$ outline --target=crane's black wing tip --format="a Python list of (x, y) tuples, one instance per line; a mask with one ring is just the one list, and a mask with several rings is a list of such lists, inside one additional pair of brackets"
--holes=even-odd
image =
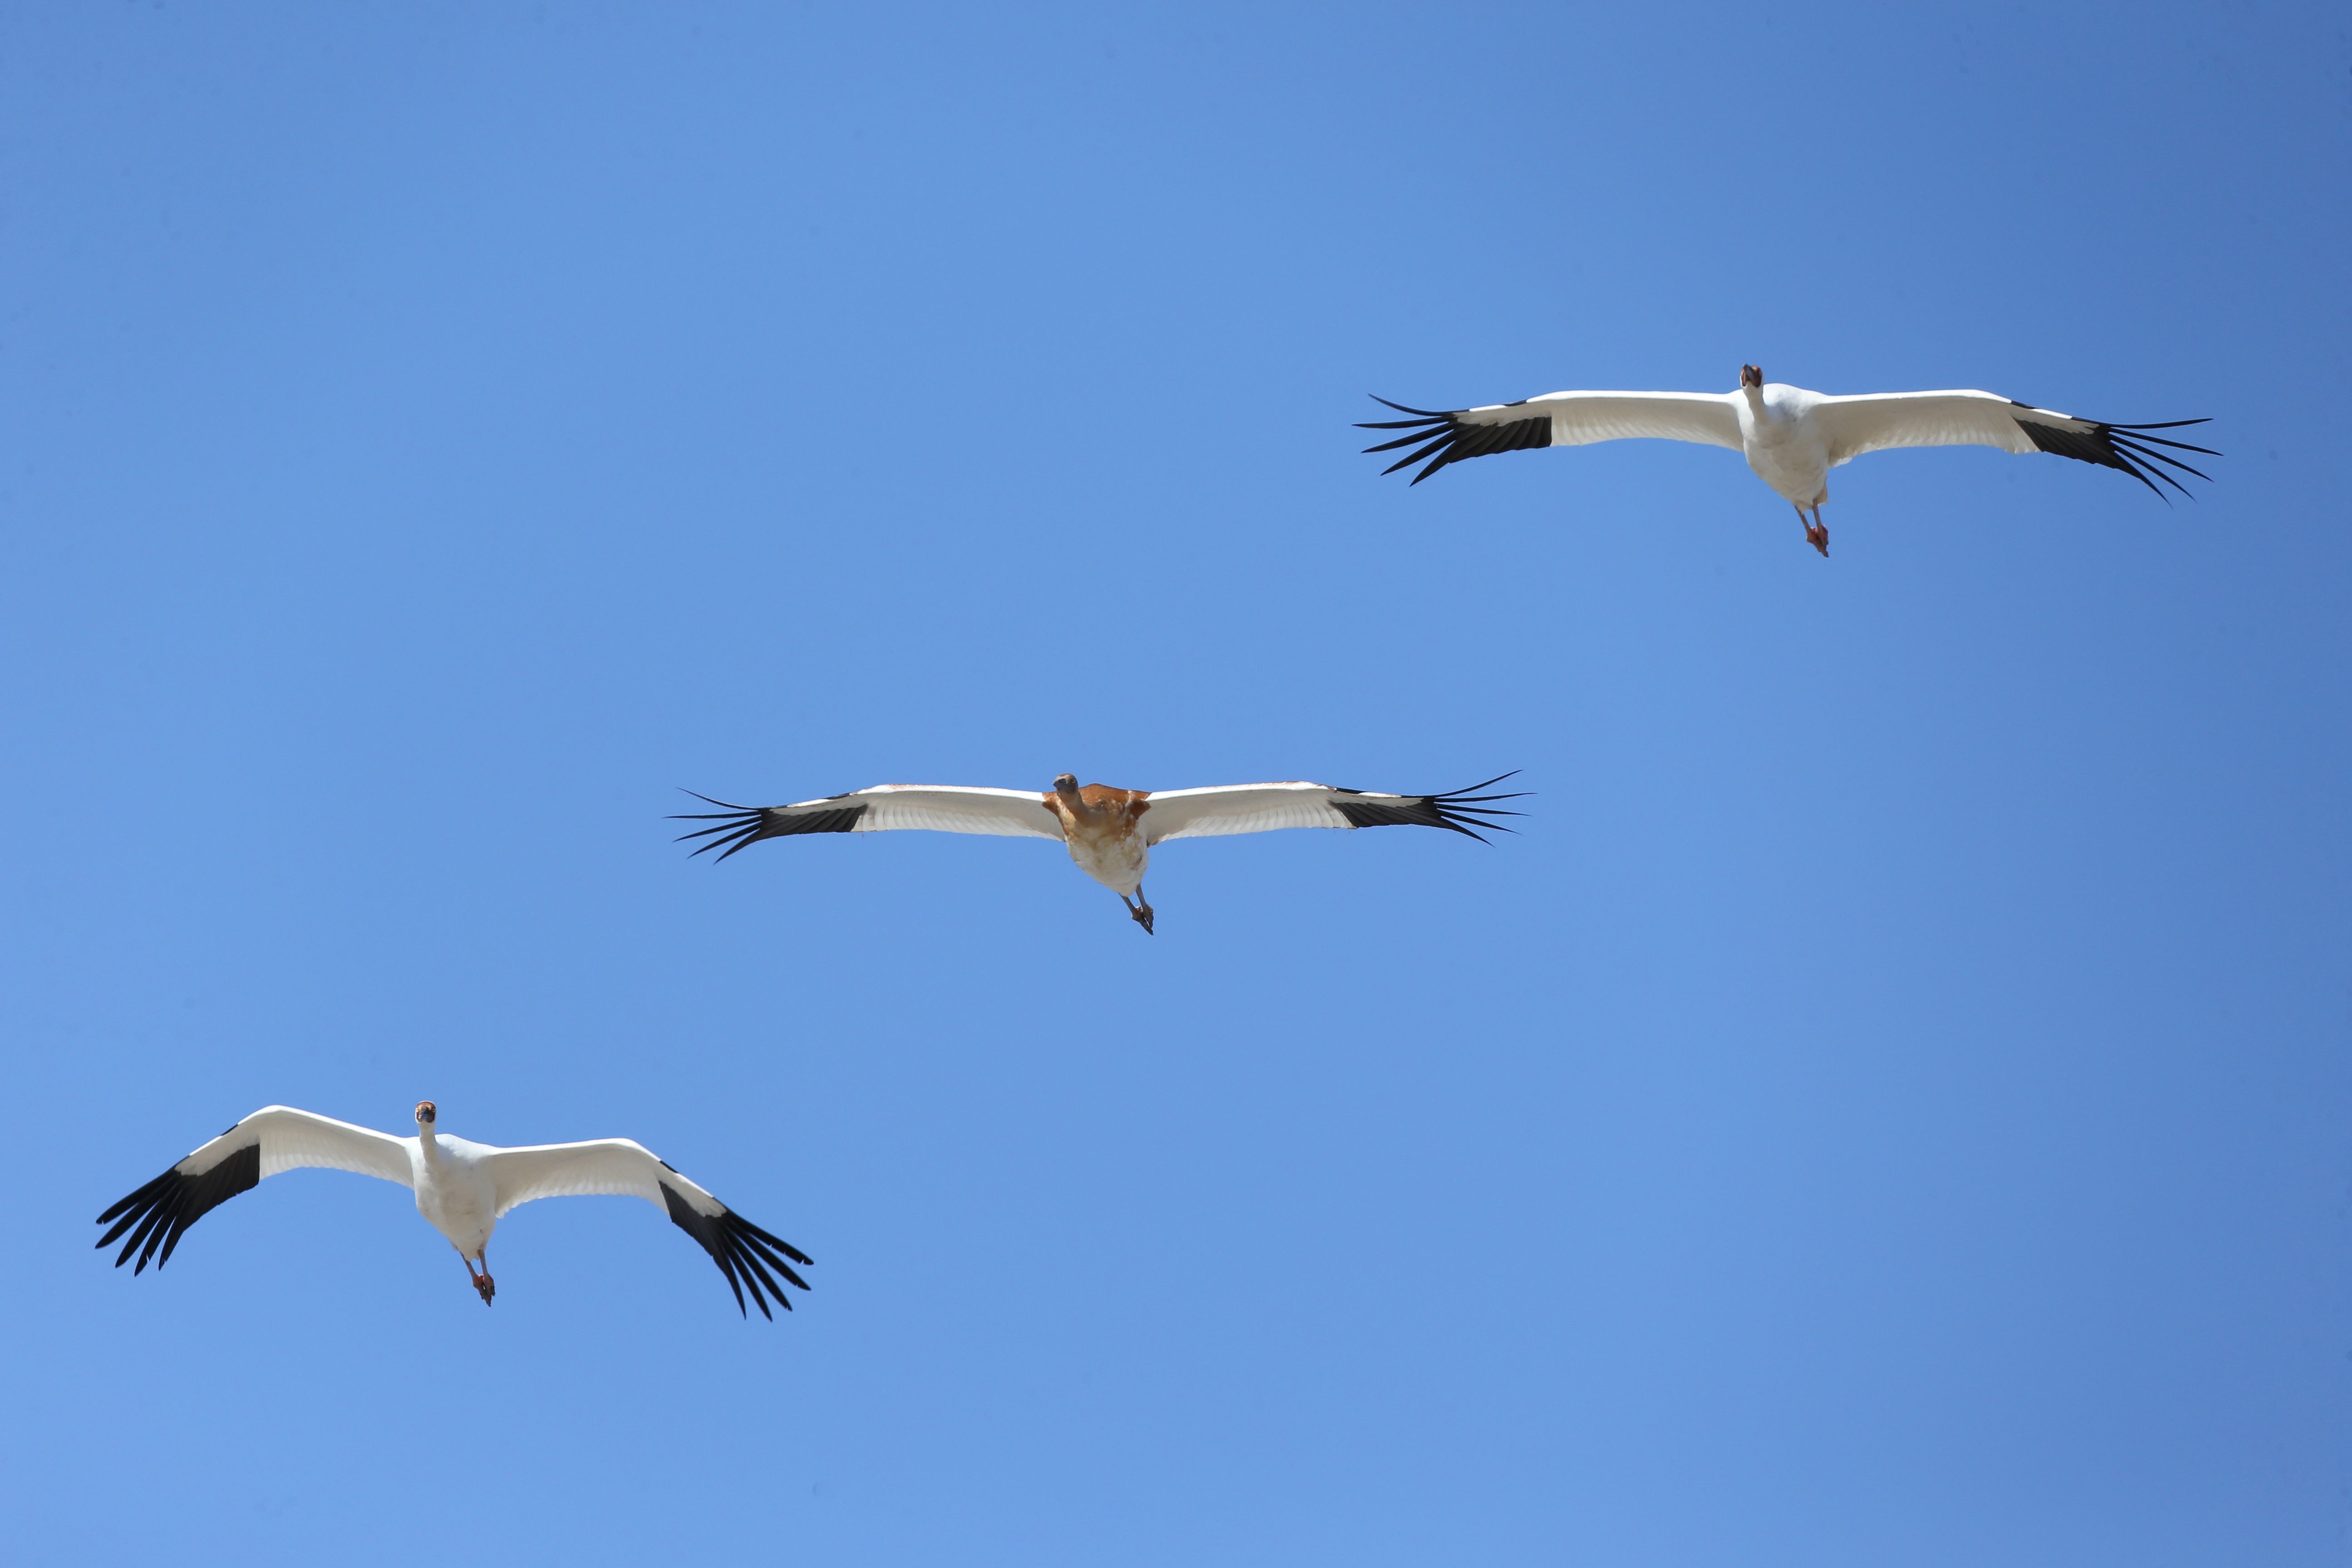
[(2174, 469), (2212, 483), (2210, 476), (2184, 461), (2155, 448), (2159, 447), (2215, 457), (2223, 455), (2215, 450), (2145, 433), (2153, 430), (2181, 427), (2210, 422), (2210, 418), (2126, 425), (2089, 421), (2090, 429), (2075, 431), (2021, 416), (2018, 422), (2036, 447), (2042, 451), (2126, 472), (2168, 502), (2163, 485), (2186, 498), (2196, 499), (2168, 469)]
[(104, 1211), (95, 1223), (112, 1226), (95, 1245), (101, 1250), (130, 1231), (114, 1265), (119, 1268), (138, 1251), (134, 1275), (142, 1273), (152, 1259), (159, 1269), (166, 1264), (187, 1229), (213, 1207), (258, 1184), (260, 1148), (257, 1137), (253, 1142), (234, 1150), (208, 1170), (192, 1174), (180, 1172), (177, 1164)]
[[(1449, 421), (1456, 411), (1433, 411), (1404, 405), (1373, 394), (1368, 394), (1373, 400), (1394, 411), (1411, 416), (1420, 421)], [(1367, 427), (1402, 427), (1402, 421), (1394, 426)]]
[(719, 848), (718, 861), (722, 861), (751, 844), (768, 838), (814, 833), (853, 832), (868, 809), (867, 802), (827, 808), (797, 810), (777, 807), (744, 807), (685, 791), (723, 810), (712, 813), (671, 814), (669, 820), (709, 820), (716, 825), (681, 834), (673, 842), (686, 843), (700, 837), (709, 839), (691, 851), (693, 857)]
[(724, 860), (749, 845), (768, 836), (765, 810), (760, 808), (740, 808), (736, 811), (720, 814), (674, 814), (672, 821), (717, 817), (717, 825), (679, 835), (673, 842), (685, 843), (706, 837), (709, 841), (697, 846), (690, 856), (699, 856), (713, 849), (721, 849), (717, 860)]
[(1551, 444), (1551, 419), (1546, 413), (1494, 423), (1464, 423), (1461, 411), (1440, 412), (1413, 408), (1371, 395), (1386, 406), (1413, 416), (1408, 420), (1359, 424), (1360, 428), (1408, 430), (1410, 434), (1363, 449), (1367, 453), (1379, 453), (1418, 443), (1418, 448), (1382, 469), (1383, 476), (1428, 459), (1410, 483), (1416, 486), (1450, 463), (1501, 452), (1545, 447)]
[(708, 1251), (731, 1288), (742, 1316), (748, 1317), (744, 1290), (749, 1288), (751, 1303), (760, 1306), (764, 1318), (772, 1321), (770, 1299), (789, 1312), (793, 1306), (775, 1276), (805, 1291), (811, 1287), (791, 1266), (792, 1261), (809, 1266), (807, 1256), (723, 1206), (717, 1215), (704, 1215), (666, 1182), (660, 1185), (672, 1220)]
[[(1507, 799), (1525, 797), (1533, 792), (1480, 793), (1517, 774), (1516, 770), (1455, 791), (1421, 796), (1397, 796), (1334, 800), (1332, 804), (1353, 826), (1418, 826), (1445, 828), (1489, 843), (1479, 830), (1508, 832), (1517, 831), (1496, 818), (1525, 814), (1491, 804)], [(1349, 795), (1363, 795), (1366, 792), (1346, 791)]]

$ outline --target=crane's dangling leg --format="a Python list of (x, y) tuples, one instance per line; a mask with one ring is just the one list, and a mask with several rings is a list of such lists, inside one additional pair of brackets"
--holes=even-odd
[[(470, 1260), (461, 1252), (459, 1257), (467, 1268), (470, 1280), (487, 1307), (490, 1304), (495, 1292), (494, 1281), (487, 1270), (486, 1247)], [(482, 1264), (481, 1271), (477, 1272), (475, 1265), (478, 1260)]]
[(1143, 896), (1139, 883), (1136, 900), (1129, 901), (1125, 894), (1119, 895), (1129, 910), (1131, 918), (1142, 926), (1148, 934), (1152, 934), (1154, 911)]
[(1811, 520), (1807, 520), (1806, 508), (1800, 505), (1797, 509), (1806, 539), (1825, 559), (1828, 555), (1828, 531), (1820, 521), (1819, 504), (1817, 501), (1811, 509)]

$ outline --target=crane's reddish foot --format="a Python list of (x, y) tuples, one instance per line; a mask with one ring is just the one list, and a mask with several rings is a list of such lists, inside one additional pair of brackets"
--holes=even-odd
[(1827, 558), (1829, 552), (1828, 546), (1829, 535), (1825, 526), (1817, 522), (1809, 522), (1805, 528), (1806, 539), (1820, 553), (1823, 558)]
[(485, 1305), (490, 1305), (495, 1292), (495, 1286), (492, 1278), (485, 1272), (473, 1277), (473, 1282)]
[(1148, 935), (1153, 932), (1154, 910), (1146, 902), (1129, 902), (1122, 894), (1123, 902), (1127, 902), (1131, 918), (1142, 926)]

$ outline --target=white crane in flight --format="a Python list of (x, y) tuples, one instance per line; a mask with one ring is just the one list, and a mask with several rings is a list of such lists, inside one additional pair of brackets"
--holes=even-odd
[(1422, 410), (1374, 398), (1411, 419), (1360, 423), (1359, 428), (1411, 432), (1364, 450), (1373, 453), (1414, 447), (1383, 472), (1427, 461), (1411, 482), (1416, 485), (1447, 464), (1497, 452), (1642, 437), (1680, 440), (1740, 450), (1758, 477), (1796, 508), (1809, 542), (1826, 558), (1829, 534), (1820, 519), (1828, 470), (1865, 453), (1894, 447), (1982, 445), (2014, 453), (2047, 452), (2125, 471), (2162, 497), (2157, 479), (2189, 493), (2161, 465), (2210, 478), (2155, 447), (2220, 456), (2214, 451), (2145, 433), (2210, 422), (2200, 419), (2119, 426), (2078, 418), (1979, 391), (1963, 390), (1836, 396), (1764, 380), (1759, 367), (1743, 364), (1739, 391), (1723, 394), (1569, 390), (1509, 404), (1444, 412)]
[(129, 1232), (115, 1267), (139, 1254), (134, 1274), (166, 1264), (187, 1228), (215, 1206), (289, 1169), (318, 1167), (352, 1172), (412, 1187), (417, 1209), (456, 1248), (486, 1307), (496, 1290), (486, 1263), (486, 1244), (499, 1219), (519, 1205), (555, 1196), (609, 1194), (635, 1196), (655, 1204), (711, 1255), (743, 1308), (744, 1288), (771, 1321), (768, 1296), (788, 1310), (792, 1305), (774, 1277), (808, 1289), (790, 1263), (811, 1264), (806, 1255), (751, 1223), (634, 1141), (620, 1139), (509, 1148), (485, 1145), (436, 1133), (436, 1105), (428, 1100), (415, 1106), (415, 1137), (400, 1137), (285, 1106), (268, 1106), (247, 1117), (98, 1216), (111, 1226), (97, 1245), (103, 1249)]

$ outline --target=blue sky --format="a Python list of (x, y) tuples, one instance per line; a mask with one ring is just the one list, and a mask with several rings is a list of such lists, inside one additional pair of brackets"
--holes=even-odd
[[(28, 1561), (401, 1563), (433, 1549), (541, 1563), (2336, 1563), (2352, 1539), (2352, 972), (2347, 972), (2346, 401), (2352, 32), (2335, 8), (1034, 8), (169, 5), (12, 7), (0, 16), (0, 777), (10, 821), (0, 985), (16, 1181), (0, 1214), (0, 1509)], [(1411, 491), (1357, 453), (1368, 392), (1443, 407), (1579, 386), (1729, 389), (1742, 362), (1831, 393), (1969, 385), (2114, 421), (2211, 416), (2216, 482), (2170, 508), (2114, 472), (1976, 449), (1879, 455), (1832, 477), (1831, 561), (1731, 453), (1644, 442), (1472, 463)], [(239, 1115), (276, 1100), (394, 1130), (429, 1095), (450, 1132), (500, 1143), (630, 1134), (817, 1259), (790, 1320), (742, 1322), (709, 1260), (641, 1204), (536, 1205), (500, 1227), (492, 1311), (396, 1188), (324, 1172), (277, 1179), (205, 1218), (160, 1277), (108, 1268), (90, 1216)], [(1044, 787), (1056, 772), (1144, 789), (1294, 776), (1421, 792), (1509, 769), (1537, 794), (1518, 837), (1297, 833), (1174, 845), (1155, 862), (1153, 939), (1047, 845), (911, 834), (768, 844), (715, 868), (668, 842), (679, 786), (765, 803), (901, 780)]]

